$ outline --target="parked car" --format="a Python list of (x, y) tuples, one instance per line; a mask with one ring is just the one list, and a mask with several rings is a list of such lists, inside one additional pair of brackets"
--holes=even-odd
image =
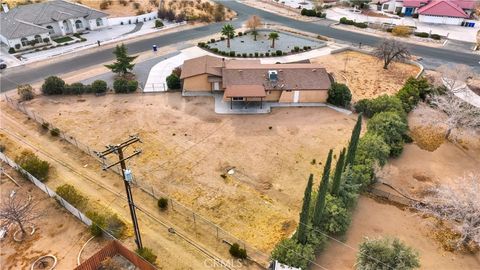
[(2, 59), (0, 59), (0, 69), (5, 69), (7, 66), (4, 60)]

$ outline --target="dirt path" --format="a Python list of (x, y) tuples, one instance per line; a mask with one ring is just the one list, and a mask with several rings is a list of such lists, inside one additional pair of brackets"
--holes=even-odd
[[(112, 172), (103, 172), (97, 162), (92, 158), (81, 153), (70, 145), (44, 134), (39, 134), (39, 127), (27, 120), (25, 116), (2, 105), (2, 113), (0, 117), (2, 124), (1, 134), (7, 148), (6, 154), (13, 157), (24, 147), (35, 152), (41, 159), (48, 160), (54, 167), (47, 185), (54, 189), (61, 184), (69, 183), (77, 187), (93, 201), (97, 201), (109, 206), (114, 212), (119, 214), (124, 220), (129, 220), (129, 212), (123, 193), (124, 188), (119, 177)], [(205, 269), (204, 261), (206, 257), (177, 236), (169, 233), (166, 228), (139, 211), (139, 217), (142, 234), (145, 245), (154, 249), (158, 257), (160, 267), (180, 269)], [(158, 212), (155, 203), (142, 192), (134, 189), (134, 199), (143, 202), (142, 207), (153, 213)], [(127, 242), (130, 248), (134, 248), (133, 242), (130, 238)], [(96, 183), (103, 183), (103, 188)]]

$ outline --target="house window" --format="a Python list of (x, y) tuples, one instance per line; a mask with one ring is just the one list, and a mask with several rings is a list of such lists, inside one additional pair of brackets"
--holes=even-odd
[(389, 4), (384, 4), (383, 7), (384, 10), (388, 10), (389, 8)]
[(41, 36), (39, 35), (35, 35), (34, 37), (37, 43), (42, 43), (43, 42)]
[(46, 28), (49, 30), (49, 34), (54, 34), (54, 30), (52, 26), (48, 25)]
[(22, 38), (21, 41), (22, 46), (28, 46), (28, 40), (26, 38)]
[(78, 28), (83, 28), (83, 24), (81, 20), (76, 20), (75, 22), (75, 26), (78, 30)]
[(101, 18), (97, 18), (99, 19), (96, 19), (96, 25), (99, 26), (103, 26), (103, 22)]
[(401, 13), (402, 9), (402, 7), (396, 7), (395, 12), (396, 13)]
[(233, 97), (232, 100), (235, 101), (244, 101), (244, 97)]

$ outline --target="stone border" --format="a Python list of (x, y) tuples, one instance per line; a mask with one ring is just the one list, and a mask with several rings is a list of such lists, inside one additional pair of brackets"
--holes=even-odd
[(54, 262), (52, 266), (48, 269), (50, 270), (55, 269), (55, 268), (57, 264), (57, 260), (56, 256), (55, 256), (51, 254), (43, 256), (42, 256), (38, 258), (33, 262), (30, 269), (33, 270), (34, 270), (34, 267), (37, 262), (45, 258), (53, 258)]

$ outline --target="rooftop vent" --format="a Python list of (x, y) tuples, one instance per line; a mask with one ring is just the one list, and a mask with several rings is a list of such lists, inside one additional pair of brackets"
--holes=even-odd
[(268, 77), (270, 81), (277, 81), (278, 79), (278, 72), (275, 70), (269, 70), (268, 73)]

